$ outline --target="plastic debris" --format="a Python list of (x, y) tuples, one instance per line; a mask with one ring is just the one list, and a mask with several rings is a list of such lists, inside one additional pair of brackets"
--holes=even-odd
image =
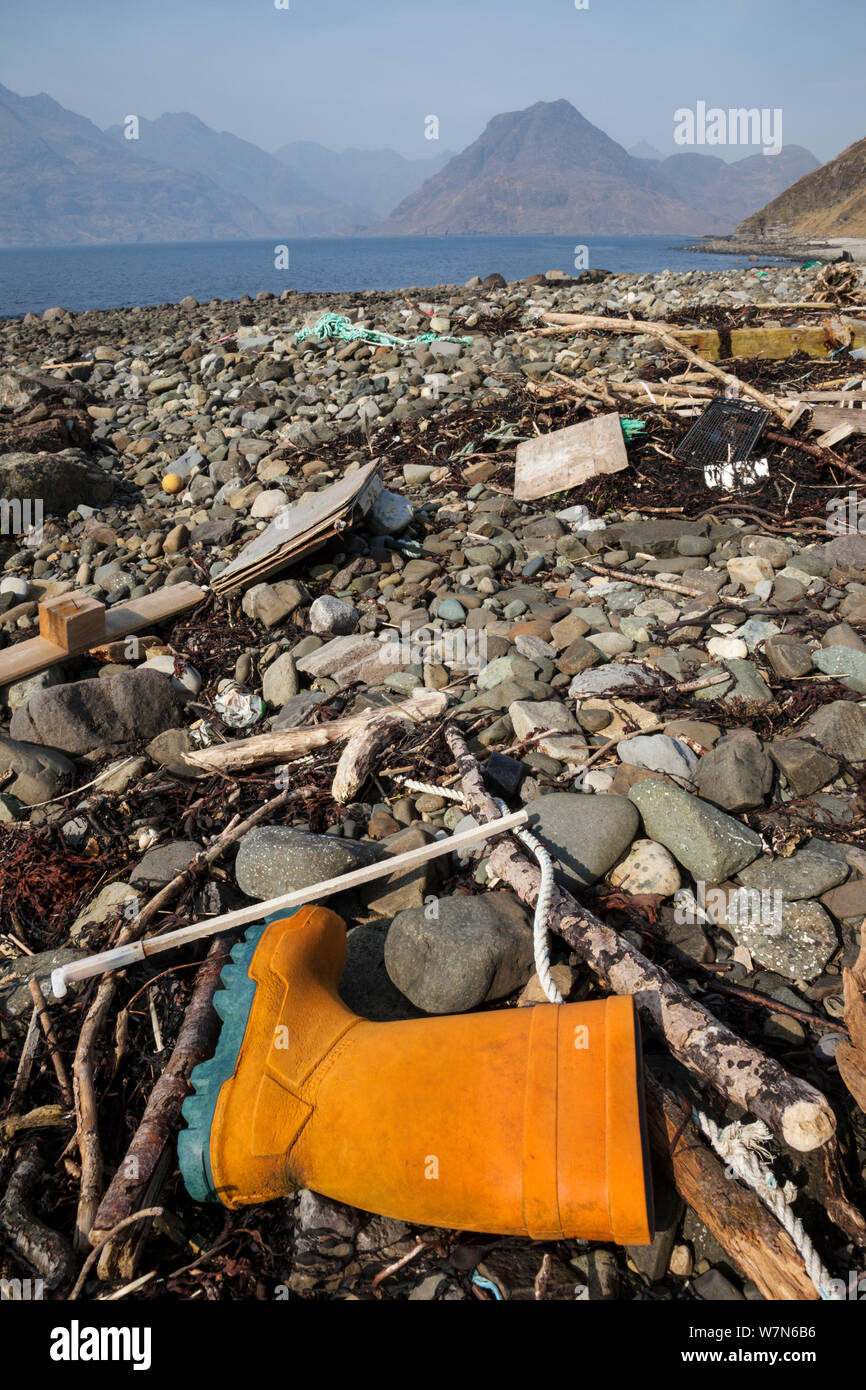
[(229, 681), (214, 699), (214, 710), (225, 723), (231, 727), (240, 728), (248, 727), (258, 722), (266, 713), (266, 706), (261, 696), (256, 694), (236, 681)]

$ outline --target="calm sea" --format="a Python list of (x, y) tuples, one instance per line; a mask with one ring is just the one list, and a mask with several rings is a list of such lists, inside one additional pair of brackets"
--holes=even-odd
[[(58, 305), (74, 310), (168, 303), (190, 294), (199, 300), (234, 299), (263, 290), (347, 291), (461, 284), (475, 274), (485, 276), (498, 270), (509, 281), (556, 268), (575, 274), (575, 240), (570, 237), (531, 236), (519, 237), (457, 236), (449, 237), (295, 239), (282, 244), (288, 252), (288, 268), (276, 268), (287, 256), (272, 240), (45, 247), (0, 250), (0, 317), (18, 316)], [(750, 264), (743, 256), (705, 255), (684, 250), (695, 238), (669, 236), (587, 237), (588, 266), (619, 272), (656, 273), (664, 270), (712, 272)]]

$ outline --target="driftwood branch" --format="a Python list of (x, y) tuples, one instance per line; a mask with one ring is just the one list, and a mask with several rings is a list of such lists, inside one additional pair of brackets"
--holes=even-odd
[[(787, 412), (778, 401), (704, 359), (683, 343), (672, 333), (657, 323), (584, 314), (548, 313), (543, 316), (544, 321), (551, 324), (575, 329), (596, 330), (612, 333), (629, 333), (654, 337), (666, 347), (724, 384), (736, 388), (738, 392), (755, 400), (774, 415), (784, 420)], [(556, 330), (541, 330), (542, 334)]]
[(69, 1109), (73, 1104), (73, 1095), (66, 1066), (56, 1036), (40, 983), (34, 977), (29, 980), (29, 989), (49, 1051), (64, 1105)]
[(337, 765), (332, 785), (332, 797), (338, 804), (345, 804), (354, 798), (370, 776), (383, 753), (392, 748), (401, 738), (409, 726), (409, 721), (402, 715), (396, 712), (384, 711), (378, 717), (359, 727), (351, 735)]
[[(229, 772), (252, 767), (294, 760), (309, 752), (346, 739), (358, 729), (382, 715), (382, 709), (369, 709), (357, 714), (312, 727), (303, 726), (264, 734), (188, 754), (185, 760), (198, 769), (221, 772)], [(394, 706), (390, 712), (418, 722), (437, 717), (447, 708), (447, 697), (443, 692), (429, 691)]]
[[(664, 971), (565, 892), (554, 887), (548, 921), (612, 993), (632, 995), (643, 1018), (662, 1034), (674, 1056), (728, 1099), (759, 1118), (795, 1150), (807, 1151), (826, 1143), (835, 1131), (835, 1117), (825, 1097), (808, 1083), (790, 1075), (776, 1061), (745, 1043), (696, 1002)], [(527, 904), (536, 905), (541, 872), (522, 855), (512, 839), (499, 844), (491, 854), (490, 869)], [(453, 726), (447, 726), (446, 740), (461, 773), (463, 788), (475, 816), (483, 822), (498, 810), (485, 789), (478, 764), (469, 752), (462, 734)]]
[[(149, 1186), (162, 1154), (173, 1140), (178, 1128), (181, 1106), (189, 1091), (188, 1081), (192, 1068), (212, 1052), (219, 1023), (211, 1005), (227, 950), (227, 937), (218, 937), (213, 942), (205, 960), (197, 972), (194, 990), (172, 1055), (149, 1098), (142, 1118), (124, 1157), (100, 1204), (90, 1239), (99, 1241), (133, 1213)], [(100, 1274), (107, 1279), (114, 1276), (111, 1257), (114, 1244), (107, 1244), (100, 1262)], [(134, 1270), (125, 1268), (124, 1277), (130, 1277)]]
[(866, 1113), (866, 921), (861, 926), (861, 944), (858, 958), (854, 966), (843, 970), (845, 1020), (850, 1036), (850, 1042), (843, 1042), (838, 1045), (835, 1059), (841, 1076), (851, 1094), (861, 1109)]
[(31, 1193), (42, 1175), (44, 1165), (35, 1141), (30, 1140), (22, 1147), (0, 1205), (0, 1226), (5, 1232), (11, 1246), (21, 1258), (44, 1278), (49, 1289), (55, 1289), (69, 1282), (74, 1276), (76, 1263), (72, 1250), (63, 1236), (49, 1227), (34, 1214), (29, 1201)]
[(748, 1186), (726, 1176), (725, 1166), (707, 1146), (691, 1118), (661, 1085), (648, 1077), (647, 1108), (651, 1145), (669, 1164), (673, 1180), (680, 1195), (742, 1271), (768, 1300), (817, 1300), (819, 1296), (790, 1237)]

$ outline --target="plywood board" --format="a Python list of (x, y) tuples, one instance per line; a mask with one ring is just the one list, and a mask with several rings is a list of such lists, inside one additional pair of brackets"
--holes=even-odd
[(618, 413), (609, 413), (518, 444), (516, 452), (514, 499), (527, 501), (547, 496), (576, 487), (599, 475), (621, 471), (628, 466), (628, 457)]
[[(171, 617), (197, 604), (205, 597), (206, 591), (198, 585), (185, 582), (164, 587), (153, 593), (106, 610), (104, 631), (99, 637), (68, 650), (40, 636), (16, 644), (0, 652), (0, 685), (5, 685), (22, 679), (83, 653), (93, 646), (124, 637), (131, 633)], [(65, 597), (75, 597), (74, 591)]]

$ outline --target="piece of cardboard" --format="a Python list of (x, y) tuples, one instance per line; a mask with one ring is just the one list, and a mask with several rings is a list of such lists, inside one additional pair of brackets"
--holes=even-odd
[(519, 444), (516, 451), (514, 495), (516, 500), (529, 501), (574, 488), (599, 475), (621, 471), (629, 465), (619, 414), (615, 412), (596, 417)]
[(330, 538), (365, 515), (382, 489), (378, 461), (373, 461), (345, 476), (326, 488), (303, 497), (244, 547), (231, 563), (212, 579), (212, 588), (218, 593), (226, 593), (254, 582), (260, 582), (324, 544)]

